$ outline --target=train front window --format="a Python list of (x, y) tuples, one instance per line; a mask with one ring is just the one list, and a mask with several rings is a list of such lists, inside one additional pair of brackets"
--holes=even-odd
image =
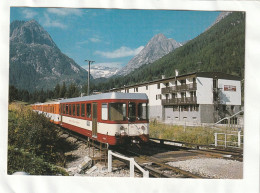
[(108, 114), (107, 116), (108, 111), (107, 110), (107, 105), (108, 104), (104, 103), (102, 105), (102, 120), (108, 120)]
[(136, 104), (132, 102), (131, 101), (128, 105), (128, 117), (129, 121), (135, 121), (136, 119)]
[(126, 120), (126, 104), (124, 103), (109, 103), (109, 113), (108, 111), (109, 120), (114, 121), (121, 121)]
[(148, 118), (148, 107), (147, 103), (139, 103), (138, 106), (138, 116), (139, 120), (147, 120)]

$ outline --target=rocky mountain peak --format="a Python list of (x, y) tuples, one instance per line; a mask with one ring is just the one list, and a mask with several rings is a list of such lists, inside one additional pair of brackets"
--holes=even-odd
[(153, 62), (157, 60), (172, 51), (181, 46), (182, 45), (173, 39), (168, 39), (165, 35), (160, 33), (155, 35), (140, 52), (140, 53), (136, 55), (133, 59), (131, 59), (127, 65), (118, 72), (118, 75), (125, 75), (145, 64), (148, 64)]
[(54, 42), (50, 36), (39, 24), (36, 20), (32, 20), (28, 21), (15, 21), (11, 23), (10, 30), (10, 41), (12, 41), (18, 43), (33, 44), (48, 45), (48, 46), (57, 48), (56, 44)]
[(81, 84), (85, 82), (87, 78), (87, 71), (80, 66), (72, 59), (65, 55), (61, 51), (56, 45), (46, 30), (42, 27), (41, 27), (37, 21), (33, 20), (29, 21), (15, 21), (10, 24), (10, 61), (9, 84), (21, 89), (26, 89), (30, 91), (41, 89), (53, 89), (57, 83), (65, 82), (68, 85), (72, 83)]

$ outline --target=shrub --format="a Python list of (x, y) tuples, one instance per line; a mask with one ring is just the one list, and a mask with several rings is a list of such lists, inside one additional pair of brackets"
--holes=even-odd
[[(76, 147), (64, 139), (59, 137), (59, 130), (56, 125), (52, 124), (49, 119), (42, 114), (37, 113), (32, 111), (29, 106), (25, 106), (20, 104), (10, 104), (9, 107), (9, 115), (8, 138), (8, 143), (9, 147), (12, 147), (8, 153), (8, 173), (12, 173), (13, 169), (14, 171), (18, 168), (23, 169), (21, 163), (29, 165), (24, 167), (29, 167), (32, 163), (35, 168), (35, 172), (28, 172), (35, 174), (43, 174), (50, 175), (49, 165), (51, 168), (53, 164), (64, 167), (66, 159), (65, 153), (67, 150), (71, 150)], [(16, 153), (21, 156), (25, 156), (23, 159), (18, 156), (15, 156), (15, 152)], [(42, 164), (48, 161), (48, 164)], [(37, 163), (41, 165), (36, 167)], [(30, 163), (33, 158), (34, 162)], [(39, 167), (44, 167), (40, 169)], [(12, 159), (15, 157), (15, 160)]]

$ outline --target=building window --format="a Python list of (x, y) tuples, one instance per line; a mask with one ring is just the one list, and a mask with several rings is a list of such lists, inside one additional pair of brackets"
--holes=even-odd
[(168, 87), (169, 86), (169, 82), (165, 83), (165, 86)]
[(191, 98), (196, 97), (196, 91), (191, 91), (190, 94)]
[(160, 83), (157, 84), (157, 89), (160, 89)]
[(183, 111), (189, 111), (189, 106), (185, 106), (187, 105), (183, 106)]
[(148, 85), (146, 85), (146, 90), (148, 90)]
[(182, 85), (186, 84), (186, 79), (184, 80), (179, 81), (181, 82), (181, 86)]
[(138, 87), (136, 87), (136, 92), (138, 92)]
[(231, 105), (231, 110), (234, 111), (234, 105)]
[(166, 96), (166, 100), (170, 99), (169, 98), (169, 94), (164, 95)]
[(178, 111), (179, 110), (178, 106), (173, 106), (173, 111)]
[(217, 79), (213, 79), (213, 88), (218, 88), (217, 85), (218, 87), (218, 83)]
[(194, 105), (194, 109), (195, 111), (199, 111), (199, 105)]
[(156, 96), (156, 100), (161, 99), (161, 97), (162, 99), (161, 94), (157, 94)]
[(186, 92), (181, 92), (181, 98), (186, 98)]

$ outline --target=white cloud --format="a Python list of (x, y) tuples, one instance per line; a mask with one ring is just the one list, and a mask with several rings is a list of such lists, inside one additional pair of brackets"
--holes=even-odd
[(118, 49), (111, 52), (96, 51), (95, 54), (97, 54), (107, 58), (119, 58), (123, 57), (134, 56), (138, 54), (144, 47), (145, 46), (141, 46), (135, 49), (128, 48), (128, 47), (123, 46)]
[(61, 22), (57, 20), (52, 19), (47, 15), (49, 14), (44, 13), (44, 18), (40, 21), (42, 21), (43, 26), (48, 27), (55, 27), (63, 29), (67, 28), (67, 25), (66, 25)]
[(102, 41), (98, 38), (93, 38), (95, 37), (88, 39), (92, 42), (96, 43)]
[(28, 9), (22, 9), (22, 13), (26, 19), (31, 19), (35, 17), (38, 13)]
[(83, 14), (82, 10), (78, 9), (66, 8), (49, 8), (48, 7), (47, 12), (58, 15), (59, 16), (63, 16), (72, 15), (81, 16)]
[(78, 45), (88, 44), (90, 42), (87, 40), (83, 40), (85, 41), (77, 42), (75, 43)]

